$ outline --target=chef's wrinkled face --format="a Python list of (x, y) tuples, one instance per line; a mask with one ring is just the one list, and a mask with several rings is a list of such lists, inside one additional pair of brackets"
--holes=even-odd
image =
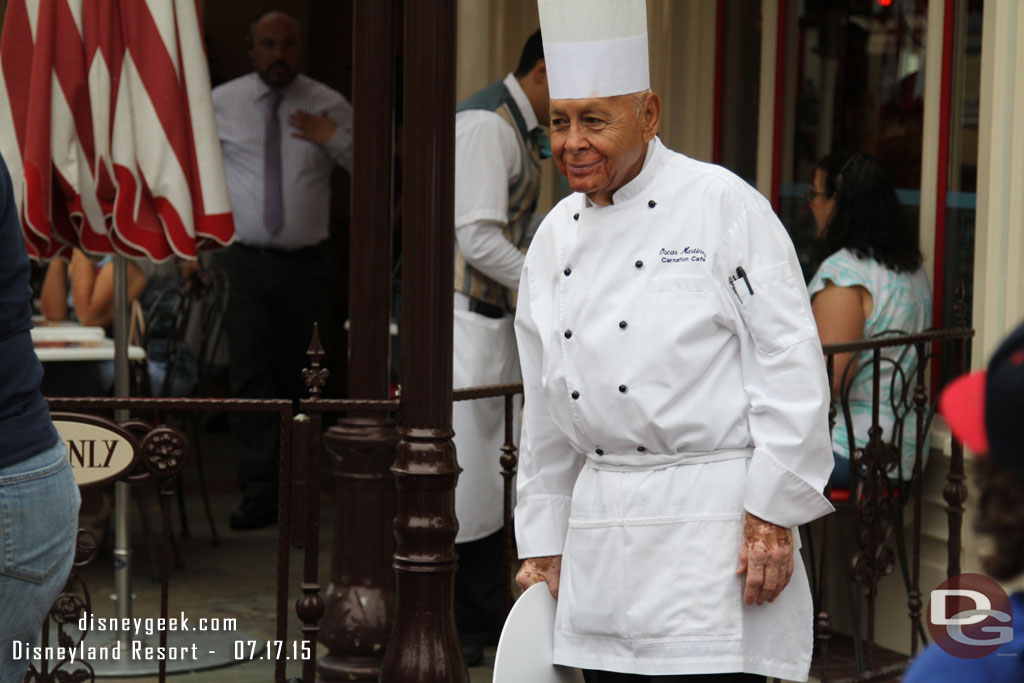
[(551, 100), (550, 135), (553, 157), (559, 170), (566, 178), (574, 191), (585, 193), (596, 205), (611, 205), (613, 192), (637, 176), (642, 167), (647, 144), (656, 136), (660, 114), (660, 98), (652, 91), (605, 98)]
[(251, 46), (248, 55), (253, 59), (254, 67), (262, 80), (271, 88), (280, 89), (291, 83), (297, 74), (299, 55), (299, 28), (294, 19), (282, 12), (271, 12), (261, 17), (251, 28)]

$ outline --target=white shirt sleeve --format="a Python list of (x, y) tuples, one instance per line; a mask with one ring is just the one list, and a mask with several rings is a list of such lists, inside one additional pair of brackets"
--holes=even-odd
[(509, 187), (519, 176), (521, 165), (519, 148), (515, 133), (500, 115), (492, 111), (475, 110), (458, 113), (456, 119), (455, 164), (455, 229), (480, 221), (490, 221), (505, 225), (508, 219)]
[[(834, 510), (822, 492), (834, 465), (827, 418), (830, 397), (821, 344), (814, 324), (809, 301), (794, 248), (774, 213), (769, 208), (745, 207), (729, 228), (722, 251), (732, 259), (715, 275), (723, 295), (731, 302), (739, 344), (743, 381), (749, 403), (748, 423), (754, 446), (744, 489), (744, 507), (749, 513), (780, 526), (792, 527), (807, 523)], [(728, 283), (738, 266), (748, 277)]]
[(348, 101), (342, 97), (332, 106), (328, 110), (326, 115), (337, 124), (337, 128), (331, 138), (322, 146), (336, 164), (351, 172), (352, 168), (352, 108)]
[(504, 224), (487, 220), (480, 220), (458, 228), (455, 235), (459, 247), (466, 261), (476, 269), (507, 288), (514, 289), (518, 288), (525, 255), (508, 240), (503, 233)]
[(533, 316), (531, 302), (530, 267), (528, 263), (523, 271), (517, 308), (515, 326), (524, 386), (524, 406), (521, 442), (517, 479), (517, 504), (514, 515), (517, 546), (520, 558), (562, 555), (569, 522), (573, 487), (583, 466), (584, 457), (567, 439), (553, 421), (542, 383), (543, 361), (543, 344)]

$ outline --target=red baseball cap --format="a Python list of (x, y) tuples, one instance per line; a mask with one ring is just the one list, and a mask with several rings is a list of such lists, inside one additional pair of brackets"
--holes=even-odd
[(1024, 474), (1024, 323), (1015, 329), (1000, 345), (993, 355), (986, 370), (965, 375), (952, 382), (940, 396), (939, 411), (947, 421), (955, 437), (976, 453), (987, 453), (1000, 468)]
[(985, 426), (985, 388), (987, 372), (983, 370), (962, 376), (950, 383), (940, 396), (939, 411), (947, 421), (955, 437), (974, 453), (988, 453), (989, 447)]

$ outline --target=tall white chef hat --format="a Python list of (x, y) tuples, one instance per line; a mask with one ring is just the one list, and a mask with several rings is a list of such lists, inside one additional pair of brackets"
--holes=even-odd
[(644, 91), (650, 87), (646, 10), (646, 0), (538, 0), (550, 99), (582, 99), (614, 96)]

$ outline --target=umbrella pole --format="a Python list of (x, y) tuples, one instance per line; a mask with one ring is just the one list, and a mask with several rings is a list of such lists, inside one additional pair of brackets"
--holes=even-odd
[[(128, 513), (130, 501), (130, 485), (119, 481), (115, 485), (115, 526), (114, 575), (116, 614), (122, 624), (131, 623), (131, 554), (128, 523)], [(128, 352), (129, 303), (127, 299), (127, 262), (124, 256), (114, 255), (114, 336), (115, 348), (114, 359), (115, 397), (126, 397), (130, 395)], [(124, 648), (130, 648), (131, 633), (123, 630), (118, 636)], [(115, 410), (115, 420), (121, 423), (129, 419), (129, 410)]]

